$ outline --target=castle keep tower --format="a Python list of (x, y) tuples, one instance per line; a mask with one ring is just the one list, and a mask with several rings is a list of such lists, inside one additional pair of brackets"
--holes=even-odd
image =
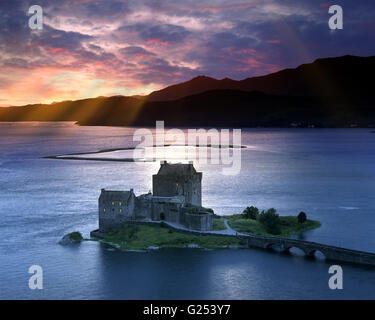
[(162, 161), (161, 166), (157, 174), (153, 176), (153, 195), (159, 197), (184, 196), (185, 202), (195, 206), (201, 207), (202, 203), (201, 196), (201, 189), (202, 173), (196, 171), (192, 163), (186, 164), (176, 163), (178, 164), (172, 164)]

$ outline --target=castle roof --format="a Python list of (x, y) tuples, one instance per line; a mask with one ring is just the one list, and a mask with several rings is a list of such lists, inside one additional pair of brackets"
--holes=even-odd
[(103, 189), (101, 193), (100, 197), (102, 200), (115, 201), (121, 200), (125, 202), (128, 201), (131, 196), (134, 195), (133, 190), (127, 191), (119, 191), (105, 190)]
[(196, 174), (197, 172), (194, 167), (192, 163), (187, 164), (179, 163), (173, 164), (165, 162), (162, 162), (159, 170), (157, 174), (158, 175), (180, 176), (191, 176)]

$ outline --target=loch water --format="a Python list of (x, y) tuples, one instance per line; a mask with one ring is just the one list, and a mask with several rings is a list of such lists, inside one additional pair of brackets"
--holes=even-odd
[[(62, 246), (57, 244), (63, 235), (72, 231), (81, 231), (86, 237), (98, 224), (97, 201), (101, 188), (124, 190), (133, 188), (137, 195), (151, 191), (151, 175), (157, 172), (159, 164), (151, 162), (143, 163), (44, 159), (48, 156), (134, 146), (133, 135), (136, 128), (96, 127), (84, 127), (65, 123), (0, 123), (0, 299), (375, 299), (375, 268), (343, 264), (344, 290), (331, 290), (328, 286), (328, 268), (333, 263), (319, 259), (315, 261), (295, 254), (290, 256), (256, 249), (236, 250), (225, 249), (219, 250), (162, 250), (150, 252), (119, 252), (96, 242), (87, 242), (74, 246)], [(242, 129), (242, 144), (248, 147), (242, 150), (240, 175), (225, 176), (217, 166), (206, 165), (199, 168), (203, 173), (203, 205), (214, 209), (218, 215), (240, 213), (249, 204), (263, 209), (275, 207), (280, 215), (295, 215), (304, 210), (309, 218), (321, 221), (321, 228), (307, 232), (300, 238), (375, 253), (375, 134), (369, 129)], [(28, 284), (30, 276), (28, 269), (33, 265), (42, 265), (44, 280), (42, 290), (30, 290)]]

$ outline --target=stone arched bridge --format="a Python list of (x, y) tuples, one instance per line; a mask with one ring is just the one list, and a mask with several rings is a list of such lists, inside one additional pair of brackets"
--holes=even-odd
[(271, 248), (278, 248), (282, 252), (288, 252), (292, 248), (297, 248), (303, 251), (308, 256), (314, 256), (315, 252), (320, 251), (325, 256), (326, 260), (330, 260), (342, 262), (371, 265), (375, 266), (375, 254), (373, 253), (347, 249), (323, 244), (313, 242), (291, 239), (274, 237), (258, 236), (248, 235), (250, 236), (240, 236), (248, 242), (248, 246), (266, 249)]

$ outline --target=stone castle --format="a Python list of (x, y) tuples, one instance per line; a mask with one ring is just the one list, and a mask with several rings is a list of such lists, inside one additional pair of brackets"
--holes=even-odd
[(149, 193), (138, 196), (135, 195), (132, 189), (128, 191), (113, 191), (102, 189), (99, 199), (99, 230), (105, 232), (119, 228), (129, 223), (136, 221), (166, 221), (187, 229), (203, 231), (209, 231), (213, 229), (213, 211), (202, 207), (202, 196), (201, 189), (202, 173), (196, 171), (192, 163), (186, 164), (171, 164), (163, 161), (157, 174), (152, 176), (153, 194)]

